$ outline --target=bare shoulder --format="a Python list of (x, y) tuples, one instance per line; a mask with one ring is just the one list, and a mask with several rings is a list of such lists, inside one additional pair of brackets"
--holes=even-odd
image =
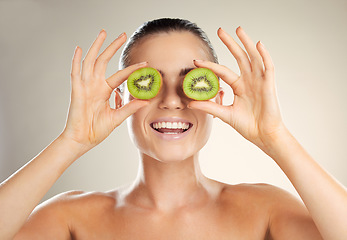
[(106, 208), (115, 204), (115, 200), (114, 193), (95, 192), (75, 191), (70, 191), (58, 195), (44, 202), (37, 207), (33, 213), (33, 214), (42, 212), (47, 211), (57, 211), (64, 215), (70, 215), (67, 217), (71, 217), (71, 214), (76, 214), (80, 211), (86, 212), (95, 210), (99, 212), (102, 208)]
[(267, 221), (267, 239), (274, 239), (301, 239), (322, 239), (308, 211), (302, 201), (292, 194), (280, 188), (267, 184), (238, 184), (240, 185), (226, 186), (223, 192), (225, 201), (230, 201), (230, 205), (237, 203), (241, 208), (245, 208), (256, 213), (253, 215), (263, 214), (264, 220)]
[(37, 210), (39, 214), (39, 212), (48, 212), (52, 211), (63, 216), (61, 216), (69, 226), (70, 230), (74, 228), (74, 224), (77, 222), (82, 221), (82, 219), (90, 219), (92, 217), (102, 216), (112, 208), (116, 205), (116, 191), (108, 193), (102, 192), (95, 192), (73, 191), (69, 192), (63, 193), (56, 196), (40, 205)]
[(74, 191), (70, 191), (58, 195), (42, 203), (36, 207), (25, 224), (14, 239), (71, 239), (71, 238), (75, 223), (82, 219), (95, 214), (102, 214), (115, 203), (115, 199), (111, 193), (92, 192)]
[(251, 184), (242, 183), (242, 184), (233, 185), (229, 185), (225, 184), (222, 192), (221, 197), (224, 201), (232, 203), (240, 201), (241, 204), (246, 204), (251, 203), (255, 204), (260, 205), (264, 208), (268, 208), (268, 210), (275, 208), (278, 205), (285, 203), (289, 203), (303, 207), (303, 205), (299, 199), (288, 192), (282, 189), (272, 185), (263, 183)]
[(110, 204), (114, 204), (116, 199), (115, 196), (117, 193), (117, 191), (109, 192), (99, 192), (95, 191), (91, 192), (79, 191), (70, 191), (58, 195), (51, 199), (47, 201), (47, 204), (50, 204), (51, 201), (54, 204), (60, 204), (58, 203), (64, 204), (67, 206), (71, 205), (71, 206), (75, 207), (77, 207), (72, 205), (87, 205), (93, 206), (95, 204), (99, 205), (97, 206), (102, 206)]

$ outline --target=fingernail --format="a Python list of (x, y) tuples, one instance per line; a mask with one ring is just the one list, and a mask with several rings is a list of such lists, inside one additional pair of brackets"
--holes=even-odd
[(202, 60), (197, 59), (193, 60), (194, 62), (201, 63), (204, 61)]
[(120, 38), (124, 36), (125, 34), (125, 32), (122, 33), (116, 38)]
[(219, 27), (217, 31), (217, 34), (220, 38), (220, 35), (224, 32), (225, 32), (223, 28), (221, 27)]
[(105, 32), (105, 29), (102, 29), (99, 33), (99, 35), (103, 32)]
[(147, 61), (139, 63), (135, 64), (138, 66), (142, 65), (146, 65), (147, 63)]

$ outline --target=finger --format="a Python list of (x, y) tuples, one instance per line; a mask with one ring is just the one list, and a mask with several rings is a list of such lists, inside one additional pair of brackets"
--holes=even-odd
[(71, 73), (71, 98), (74, 98), (76, 94), (79, 90), (80, 89), (79, 85), (81, 82), (81, 64), (82, 54), (82, 50), (81, 48), (77, 46), (75, 50), (72, 62)]
[(255, 45), (251, 39), (245, 32), (241, 27), (238, 27), (236, 31), (236, 33), (246, 50), (248, 54), (251, 61), (252, 71), (260, 73), (261, 72), (263, 72), (263, 66), (262, 59)]
[(88, 71), (92, 70), (95, 63), (96, 58), (105, 39), (107, 34), (106, 34), (105, 30), (102, 30), (99, 34), (98, 36), (89, 49), (84, 59), (82, 64), (84, 69)]
[(100, 55), (96, 60), (94, 68), (94, 74), (100, 75), (104, 75), (106, 71), (107, 65), (108, 63), (121, 46), (125, 43), (126, 39), (126, 35), (127, 34), (123, 33), (111, 43)]
[(118, 71), (106, 80), (107, 84), (113, 89), (114, 89), (117, 87), (128, 78), (130, 74), (136, 70), (144, 67), (147, 66), (148, 63), (147, 62), (144, 62), (133, 65), (132, 65), (124, 69)]
[(235, 58), (240, 68), (241, 73), (249, 71), (251, 71), (251, 67), (250, 62), (248, 56), (244, 50), (240, 47), (232, 37), (221, 28), (219, 28), (217, 33), (219, 37), (229, 50)]
[(256, 46), (261, 56), (264, 63), (265, 71), (265, 73), (272, 74), (273, 76), (274, 72), (274, 66), (273, 61), (269, 53), (266, 49), (264, 45), (259, 41)]
[(219, 118), (223, 121), (229, 124), (230, 120), (230, 106), (225, 106), (218, 104), (214, 102), (208, 101), (192, 101), (188, 104), (188, 108), (192, 109), (196, 109), (201, 110), (203, 111)]
[(115, 127), (117, 127), (119, 125), (127, 118), (141, 108), (145, 106), (150, 102), (148, 101), (147, 101), (135, 99), (136, 100), (133, 100), (119, 109), (114, 109), (113, 112), (113, 122), (115, 123)]
[(79, 49), (78, 45), (75, 50), (74, 55), (72, 60), (71, 75), (71, 79), (72, 81), (76, 81), (80, 79), (81, 75), (81, 67), (82, 51), (80, 47)]
[(243, 91), (244, 85), (240, 79), (240, 77), (235, 73), (231, 70), (225, 66), (215, 63), (209, 61), (199, 60), (194, 60), (194, 64), (198, 67), (202, 67), (207, 68), (211, 70), (219, 77), (229, 85), (233, 89), (234, 93), (234, 94), (238, 95)]

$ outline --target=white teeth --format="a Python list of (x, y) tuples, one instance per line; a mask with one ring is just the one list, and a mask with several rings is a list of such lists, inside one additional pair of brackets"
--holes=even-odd
[(189, 123), (179, 122), (157, 122), (152, 124), (153, 128), (158, 129), (162, 128), (175, 129), (183, 129), (185, 130), (189, 128)]

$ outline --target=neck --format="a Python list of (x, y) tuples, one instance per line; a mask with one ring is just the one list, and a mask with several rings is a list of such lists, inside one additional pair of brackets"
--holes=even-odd
[(187, 159), (181, 161), (165, 163), (152, 158), (144, 154), (140, 154), (140, 163), (138, 175), (134, 184), (127, 198), (130, 202), (150, 208), (155, 208), (167, 211), (187, 206), (191, 204), (195, 206), (202, 204), (207, 201), (214, 195), (212, 190), (213, 181), (208, 179), (202, 173), (198, 161), (198, 154)]

